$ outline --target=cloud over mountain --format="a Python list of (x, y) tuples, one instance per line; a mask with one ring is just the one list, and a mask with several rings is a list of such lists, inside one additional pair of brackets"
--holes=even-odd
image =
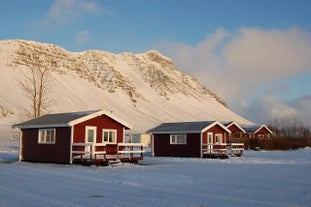
[[(264, 121), (259, 117), (253, 114), (247, 114), (244, 107), (253, 101), (258, 101), (267, 97), (272, 97), (279, 93), (288, 93), (287, 96), (291, 99), (292, 97), (290, 85), (284, 83), (290, 78), (295, 78), (298, 80), (305, 75), (310, 76), (311, 72), (311, 33), (298, 28), (278, 29), (242, 28), (240, 30), (230, 33), (222, 29), (218, 29), (215, 33), (208, 36), (194, 47), (188, 45), (176, 43), (166, 43), (155, 45), (158, 50), (171, 57), (175, 61), (177, 66), (187, 73), (195, 76), (204, 84), (216, 92), (222, 97), (236, 110), (248, 117), (254, 117), (254, 120)], [(286, 100), (276, 100), (281, 105), (291, 108)], [(267, 110), (264, 116), (267, 118), (275, 116), (272, 112)], [(311, 115), (307, 108), (300, 108), (299, 110), (305, 111)], [(310, 91), (305, 90), (305, 95), (310, 94)], [(257, 100), (249, 100), (250, 96)], [(310, 83), (304, 87), (310, 88)]]

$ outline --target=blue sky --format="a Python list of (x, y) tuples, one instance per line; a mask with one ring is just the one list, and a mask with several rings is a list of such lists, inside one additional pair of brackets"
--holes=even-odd
[(98, 49), (114, 53), (129, 52), (140, 53), (154, 49), (171, 58), (182, 71), (197, 78), (202, 83), (222, 97), (232, 110), (255, 122), (262, 123), (275, 118), (296, 118), (311, 126), (311, 1), (293, 0), (119, 0), (31, 0), (25, 1), (7, 0), (1, 2), (0, 13), (0, 39), (24, 39), (50, 43), (58, 45), (70, 51), (81, 51), (91, 49)]

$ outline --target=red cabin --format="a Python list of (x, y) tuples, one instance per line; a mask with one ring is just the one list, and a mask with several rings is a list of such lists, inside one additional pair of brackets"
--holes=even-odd
[(271, 137), (273, 133), (266, 125), (243, 125), (241, 126), (245, 131), (245, 135), (243, 135), (247, 138), (271, 138)]
[(108, 162), (109, 160), (136, 161), (143, 159), (143, 146), (139, 143), (127, 143), (125, 139), (125, 130), (130, 130), (133, 126), (122, 120), (111, 113), (104, 110), (96, 110), (94, 111), (89, 111), (53, 114), (49, 114), (12, 126), (21, 129), (19, 160), (22, 161), (43, 162), (64, 163), (73, 163), (80, 162), (95, 163)]
[(152, 134), (152, 156), (188, 157), (207, 157), (211, 156), (215, 157), (228, 155), (228, 146), (227, 142), (230, 132), (224, 125), (219, 122), (215, 121), (204, 121), (200, 122), (186, 122), (168, 123), (164, 123), (154, 128), (147, 131)]
[(231, 132), (228, 142), (231, 141), (231, 142), (235, 139), (242, 138), (245, 133), (246, 133), (244, 129), (239, 125), (233, 121), (229, 122), (221, 122), (227, 129), (231, 131)]

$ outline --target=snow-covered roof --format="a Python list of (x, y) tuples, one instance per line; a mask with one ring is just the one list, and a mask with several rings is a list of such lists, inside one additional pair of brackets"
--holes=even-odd
[(200, 133), (207, 130), (212, 127), (216, 125), (218, 125), (222, 128), (229, 133), (232, 133), (226, 127), (217, 121), (200, 121), (198, 122), (181, 122), (165, 123), (161, 124), (158, 126), (147, 131), (149, 133), (155, 134), (172, 133)]
[(64, 113), (48, 114), (19, 124), (13, 125), (13, 127), (22, 129), (33, 128), (59, 127), (66, 127), (75, 125), (87, 120), (94, 118), (101, 115), (105, 115), (118, 122), (124, 126), (128, 129), (132, 129), (134, 127), (133, 126), (117, 117), (111, 113), (104, 110), (94, 110), (90, 111), (86, 111), (74, 112)]

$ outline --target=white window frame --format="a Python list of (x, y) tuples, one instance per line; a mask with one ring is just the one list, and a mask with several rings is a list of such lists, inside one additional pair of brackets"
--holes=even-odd
[[(46, 128), (44, 129), (39, 129), (38, 132), (38, 143), (41, 144), (55, 144), (56, 140), (56, 129), (54, 128)], [(48, 135), (50, 135), (50, 140), (48, 139)], [(51, 135), (50, 133), (52, 133), (52, 137)]]
[[(207, 144), (213, 144), (214, 143), (213, 140), (213, 133), (212, 132), (208, 132), (207, 135)], [(211, 139), (212, 140), (209, 139), (210, 137)]]
[[(96, 143), (97, 135), (97, 127), (93, 126), (86, 126), (85, 131), (85, 143)], [(93, 130), (94, 131), (94, 135), (93, 140), (92, 142), (89, 142), (88, 137), (88, 132), (89, 130)]]
[[(179, 145), (183, 145), (187, 144), (187, 138), (186, 134), (170, 134), (170, 144)], [(177, 139), (179, 138), (183, 138), (183, 140)], [(180, 142), (181, 141), (183, 142)]]
[[(117, 142), (117, 130), (115, 129), (103, 129), (102, 132), (102, 142), (105, 143), (112, 144), (116, 144)], [(111, 141), (110, 138), (111, 138), (110, 135), (111, 135), (110, 132), (114, 132), (114, 140)], [(108, 140), (105, 140), (105, 133), (108, 133)]]
[[(215, 143), (218, 144), (222, 144), (223, 142), (223, 134), (218, 134), (220, 133), (216, 134), (215, 135)], [(220, 137), (220, 141), (219, 143), (219, 139)]]

